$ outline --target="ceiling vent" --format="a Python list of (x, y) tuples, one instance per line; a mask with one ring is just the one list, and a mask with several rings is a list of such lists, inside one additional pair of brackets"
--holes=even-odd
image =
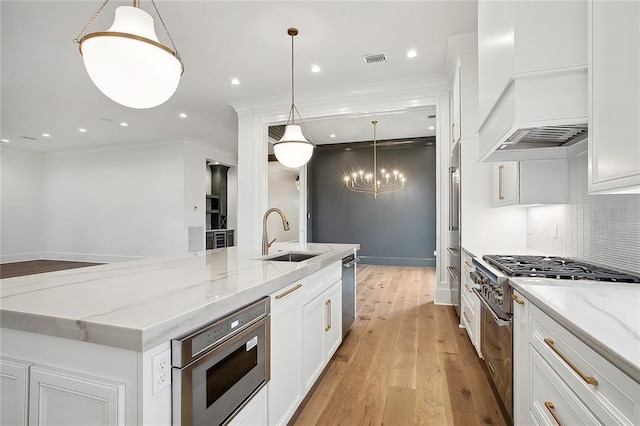
[(364, 55), (363, 58), (365, 64), (382, 63), (386, 62), (386, 54), (384, 53), (379, 53), (381, 54)]

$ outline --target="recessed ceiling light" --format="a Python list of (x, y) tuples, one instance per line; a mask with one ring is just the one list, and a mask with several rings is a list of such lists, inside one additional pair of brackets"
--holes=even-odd
[(216, 162), (215, 160), (214, 165), (218, 165), (221, 163), (217, 161)]
[(178, 115), (182, 118), (186, 118), (187, 116), (187, 114), (185, 113), (181, 113)]
[(82, 133), (86, 133), (88, 131), (84, 128), (79, 128), (78, 131)]
[(417, 56), (417, 52), (414, 50), (412, 49), (408, 51), (406, 55), (408, 59), (409, 58), (413, 58)]
[(50, 137), (50, 134), (46, 133), (42, 133), (42, 136), (45, 137)]
[(334, 138), (337, 136), (335, 134), (331, 134), (330, 137), (330, 138)]
[(8, 143), (11, 141), (7, 139), (1, 139), (0, 141), (4, 143)]
[(428, 130), (429, 128), (429, 130), (433, 130), (436, 128), (433, 126), (429, 126)]
[(240, 81), (236, 78), (234, 78), (230, 80), (230, 83), (233, 85), (239, 85), (240, 83)]
[(121, 122), (120, 125), (123, 127), (127, 127), (128, 125), (129, 124), (125, 122)]
[(314, 64), (311, 68), (311, 70), (313, 73), (317, 73), (321, 71), (319, 66), (315, 65)]

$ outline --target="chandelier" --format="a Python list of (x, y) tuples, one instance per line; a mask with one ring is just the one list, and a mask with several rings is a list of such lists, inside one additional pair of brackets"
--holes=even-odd
[(373, 127), (373, 172), (361, 170), (351, 172), (343, 177), (343, 182), (348, 189), (357, 192), (361, 192), (373, 194), (375, 199), (380, 194), (395, 192), (403, 188), (407, 179), (403, 175), (399, 170), (386, 171), (388, 170), (381, 168), (378, 175), (377, 162), (377, 151), (376, 130), (377, 120), (372, 121)]
[(287, 122), (285, 129), (284, 134), (280, 140), (274, 144), (273, 149), (276, 157), (280, 163), (289, 168), (298, 168), (304, 166), (310, 159), (313, 153), (315, 147), (313, 143), (307, 140), (303, 134), (300, 125), (295, 124), (295, 113), (301, 118), (294, 102), (294, 37), (299, 34), (297, 28), (289, 28), (287, 32), (291, 37), (291, 105)]
[(117, 103), (131, 108), (144, 109), (155, 107), (167, 101), (175, 92), (184, 69), (180, 56), (154, 1), (150, 1), (171, 43), (172, 49), (159, 42), (154, 27), (154, 21), (151, 15), (139, 8), (138, 0), (133, 0), (133, 6), (121, 6), (116, 9), (113, 24), (108, 30), (83, 35), (110, 0), (106, 0), (74, 40), (78, 45), (88, 75), (99, 90), (105, 95)]

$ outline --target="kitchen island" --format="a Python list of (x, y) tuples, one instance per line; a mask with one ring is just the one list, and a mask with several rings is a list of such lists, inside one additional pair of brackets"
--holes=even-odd
[[(63, 400), (49, 393), (48, 405), (33, 387), (34, 373), (43, 376), (42, 366), (46, 367), (47, 377), (53, 378), (53, 387), (83, 382), (81, 387), (91, 386), (103, 393), (97, 397), (108, 408), (104, 416), (105, 424), (171, 424), (171, 381), (166, 377), (170, 372), (170, 340), (188, 333), (225, 315), (331, 266), (337, 267), (341, 259), (360, 248), (356, 244), (280, 244), (273, 247), (271, 256), (280, 251), (308, 251), (319, 255), (300, 262), (280, 262), (261, 258), (243, 259), (235, 247), (161, 258), (141, 260), (0, 280), (1, 349), (3, 381), (10, 375), (15, 395), (2, 395), (3, 425), (6, 415), (19, 424), (31, 416), (43, 416), (42, 409), (54, 410)], [(92, 406), (86, 403), (86, 414), (91, 415)]]

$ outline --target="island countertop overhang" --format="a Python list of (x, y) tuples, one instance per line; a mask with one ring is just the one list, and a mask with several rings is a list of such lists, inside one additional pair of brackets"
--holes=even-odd
[(276, 245), (282, 251), (311, 251), (323, 253), (304, 262), (281, 262), (258, 259), (242, 259), (236, 247), (192, 253), (169, 257), (146, 259), (0, 280), (0, 323), (1, 327), (100, 344), (142, 352), (212, 321), (328, 266), (359, 249), (359, 244), (292, 243)]

